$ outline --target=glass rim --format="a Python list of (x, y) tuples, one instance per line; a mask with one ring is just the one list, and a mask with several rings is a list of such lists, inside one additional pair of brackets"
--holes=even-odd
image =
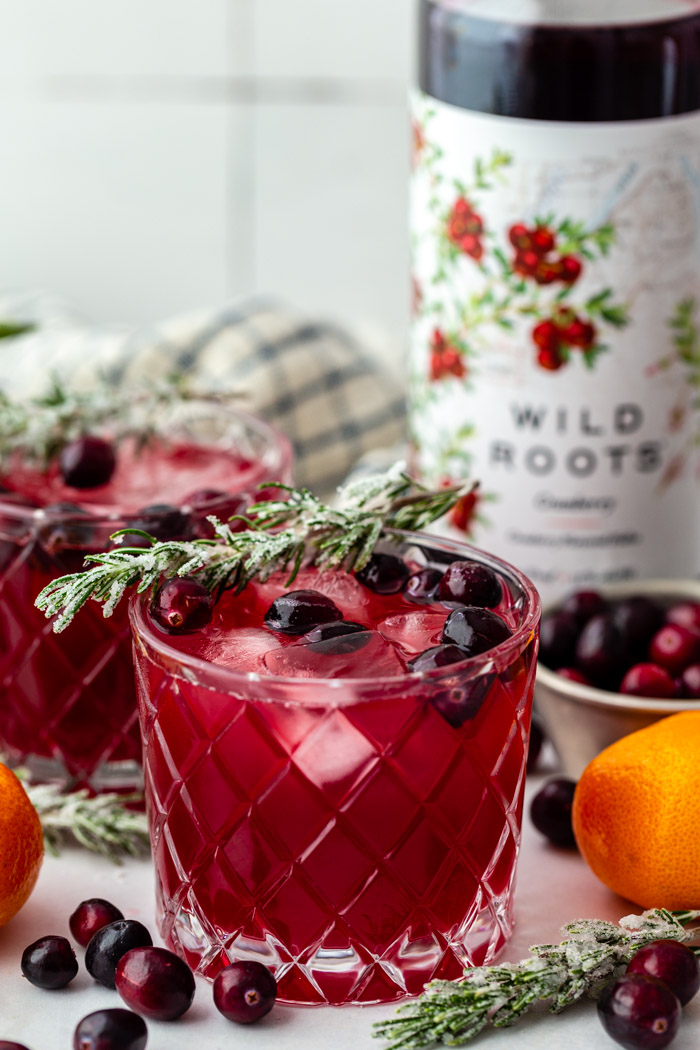
[[(247, 470), (238, 473), (240, 484), (235, 492), (231, 491), (222, 492), (221, 496), (196, 506), (214, 512), (218, 505), (243, 492), (265, 487), (268, 482), (282, 481), (293, 461), (294, 453), (290, 439), (277, 427), (261, 417), (242, 409), (207, 400), (194, 398), (188, 403), (210, 407), (213, 414), (224, 414), (234, 421), (243, 423), (247, 430), (264, 440), (264, 448), (261, 458), (255, 460)], [(6, 499), (15, 492), (0, 492), (0, 514), (19, 521), (33, 521), (39, 524), (46, 522), (71, 522), (94, 525), (113, 524), (117, 526), (138, 513), (140, 521), (157, 522), (162, 515), (157, 512), (144, 513), (140, 510), (128, 510), (117, 504), (108, 511), (102, 509), (97, 513), (91, 512), (89, 503), (85, 504), (80, 513), (75, 510), (52, 510)], [(80, 499), (80, 489), (76, 489), (76, 507)], [(183, 504), (175, 508), (179, 510), (188, 505)]]
[[(330, 692), (342, 688), (364, 689), (382, 687), (395, 687), (401, 683), (436, 683), (456, 675), (475, 677), (483, 670), (485, 665), (497, 661), (505, 669), (516, 655), (523, 651), (536, 636), (541, 613), (541, 600), (535, 585), (524, 573), (506, 561), (468, 543), (429, 533), (392, 529), (387, 531), (405, 543), (428, 546), (433, 549), (443, 548), (447, 554), (472, 554), (474, 560), (487, 564), (498, 572), (499, 576), (515, 582), (528, 603), (522, 620), (509, 638), (484, 652), (444, 666), (426, 671), (406, 671), (401, 674), (365, 677), (310, 678), (267, 675), (236, 670), (179, 650), (170, 644), (166, 634), (157, 634), (148, 621), (145, 612), (150, 592), (133, 594), (129, 601), (129, 617), (134, 640), (143, 639), (147, 645), (167, 660), (167, 666), (173, 673), (175, 665), (195, 671), (197, 685), (231, 693), (236, 692), (236, 683), (248, 686), (252, 683), (273, 688), (306, 688), (315, 692)], [(201, 678), (217, 679), (216, 686), (211, 685)]]

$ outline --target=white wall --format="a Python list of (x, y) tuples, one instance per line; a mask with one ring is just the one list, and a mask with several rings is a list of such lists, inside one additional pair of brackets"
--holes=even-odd
[(346, 320), (372, 321), (402, 342), (407, 316), (406, 188), (408, 143), (404, 98), (412, 70), (414, 0), (60, 0), (0, 0), (0, 288), (41, 287), (59, 292), (96, 322), (141, 323), (253, 290), (280, 294), (301, 307)]

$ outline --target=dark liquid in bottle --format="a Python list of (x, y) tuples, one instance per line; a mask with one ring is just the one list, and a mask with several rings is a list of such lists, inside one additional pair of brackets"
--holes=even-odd
[(503, 116), (541, 120), (603, 122), (658, 118), (700, 110), (700, 14), (653, 22), (599, 26), (533, 26), (497, 21), (437, 7), (431, 0), (420, 0), (420, 48), (419, 80), (421, 88), (434, 98), (471, 110)]

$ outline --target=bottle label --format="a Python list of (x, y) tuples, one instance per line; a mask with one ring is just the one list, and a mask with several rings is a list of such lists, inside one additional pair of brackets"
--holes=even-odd
[(416, 94), (413, 109), (412, 249), (413, 313), (410, 370), (410, 426), (417, 470), (431, 483), (447, 483), (466, 476), (479, 480), (481, 488), (453, 511), (450, 524), (479, 545), (516, 564), (533, 579), (547, 600), (569, 590), (642, 576), (691, 576), (700, 569), (700, 116), (593, 125), (530, 121), (478, 114)]

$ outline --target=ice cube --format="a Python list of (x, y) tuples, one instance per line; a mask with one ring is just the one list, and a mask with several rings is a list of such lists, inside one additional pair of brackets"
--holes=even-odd
[(446, 608), (439, 611), (419, 611), (392, 615), (384, 619), (378, 626), (378, 630), (386, 640), (399, 647), (405, 653), (412, 656), (440, 643), (442, 629), (448, 614)]
[(320, 651), (318, 646), (305, 643), (292, 644), (267, 653), (262, 660), (268, 672), (277, 676), (295, 678), (369, 678), (400, 675), (406, 672), (406, 665), (397, 651), (376, 632), (368, 632), (372, 636), (367, 644), (353, 653), (342, 652)]
[(259, 628), (241, 628), (241, 629), (225, 632), (209, 640), (202, 653), (202, 658), (235, 671), (265, 674), (264, 657), (269, 653), (273, 653), (283, 648), (283, 642), (278, 636), (269, 631)]

